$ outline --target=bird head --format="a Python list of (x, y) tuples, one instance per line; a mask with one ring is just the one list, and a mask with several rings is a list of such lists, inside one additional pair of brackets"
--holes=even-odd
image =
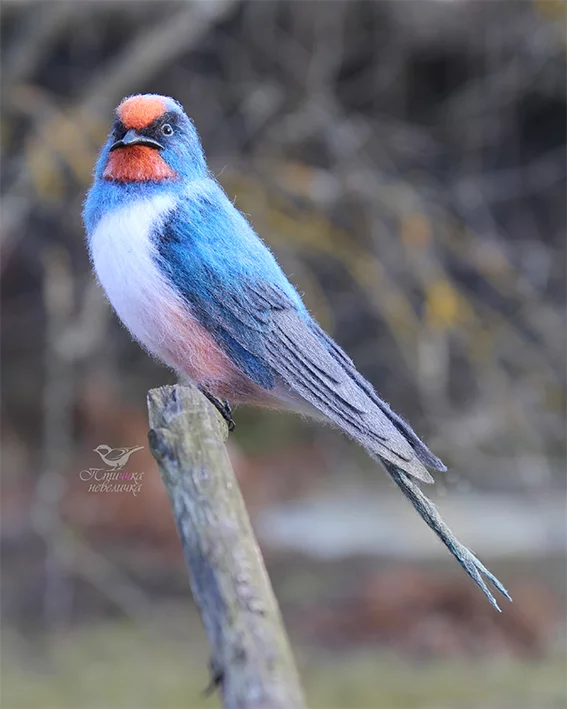
[(172, 98), (153, 94), (131, 96), (123, 100), (115, 111), (115, 117), (109, 137), (101, 153), (96, 170), (96, 177), (109, 181), (126, 184), (145, 182), (161, 183), (165, 181), (195, 179), (205, 175), (207, 170), (203, 151), (197, 131), (179, 103)]
[(112, 449), (108, 446), (106, 444), (102, 444), (98, 446), (96, 446), (98, 447), (92, 450), (100, 454), (105, 454), (111, 451)]

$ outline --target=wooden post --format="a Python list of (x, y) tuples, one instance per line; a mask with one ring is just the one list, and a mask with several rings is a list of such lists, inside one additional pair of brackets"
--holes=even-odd
[(190, 575), (190, 582), (212, 649), (211, 664), (214, 678), (218, 681), (225, 709), (304, 709), (304, 703), (296, 669), (278, 607), (224, 443), (227, 435), (226, 424), (216, 410), (195, 387), (177, 385), (151, 390), (148, 395), (150, 428), (149, 443), (168, 492)]

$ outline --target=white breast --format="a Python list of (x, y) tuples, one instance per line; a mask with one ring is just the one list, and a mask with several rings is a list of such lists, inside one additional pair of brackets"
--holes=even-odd
[(92, 259), (97, 276), (117, 314), (136, 339), (155, 355), (160, 356), (160, 342), (166, 334), (160, 326), (165, 304), (172, 305), (177, 298), (161, 274), (152, 256), (155, 252), (155, 246), (150, 238), (152, 232), (175, 205), (175, 201), (171, 196), (158, 195), (152, 199), (136, 201), (133, 205), (114, 210), (100, 220), (91, 238), (90, 246)]
[[(137, 202), (132, 206), (115, 210), (100, 220), (91, 238), (90, 249), (95, 270), (99, 280), (117, 314), (136, 339), (152, 354), (178, 372), (183, 372), (199, 384), (204, 384), (214, 393), (216, 387), (224, 387), (223, 392), (245, 390), (249, 398), (252, 384), (249, 380), (243, 390), (241, 382), (244, 378), (206, 330), (195, 318), (187, 305), (160, 271), (154, 259), (156, 247), (151, 238), (152, 233), (175, 205), (175, 199), (161, 196), (150, 200)], [(256, 399), (262, 398), (256, 391), (257, 387), (253, 391)]]

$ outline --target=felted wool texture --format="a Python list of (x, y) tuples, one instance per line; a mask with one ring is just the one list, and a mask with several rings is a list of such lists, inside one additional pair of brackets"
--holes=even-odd
[(127, 129), (143, 129), (149, 125), (167, 111), (167, 98), (157, 95), (134, 95), (124, 99), (118, 107), (116, 111), (119, 118)]
[[(132, 99), (121, 107), (95, 169), (95, 180), (85, 203), (84, 217), (93, 265), (114, 309), (136, 339), (153, 355), (215, 397), (238, 403), (280, 405), (326, 419), (364, 447), (372, 458), (382, 463), (399, 488), (495, 606), (494, 598), (482, 578), (483, 573), (506, 596), (505, 589), (445, 525), (432, 502), (421, 491), (416, 481), (434, 482), (426, 467), (443, 472), (445, 466), (426, 446), (408, 424), (383, 401), (343, 351), (309, 314), (299, 295), (280, 268), (274, 256), (208, 170), (197, 131), (179, 104), (170, 98), (151, 96)], [(143, 134), (164, 144), (159, 154), (170, 172), (147, 180), (148, 170), (137, 171), (125, 163), (120, 170), (125, 179), (114, 179), (108, 168), (111, 145), (123, 135), (126, 119), (137, 122)], [(164, 120), (174, 128), (171, 136), (161, 135)], [(125, 162), (136, 155), (121, 148)]]

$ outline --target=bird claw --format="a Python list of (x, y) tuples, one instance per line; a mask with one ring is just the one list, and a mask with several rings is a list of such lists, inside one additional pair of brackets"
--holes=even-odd
[(232, 408), (227, 400), (223, 401), (225, 402), (220, 402), (221, 406), (217, 407), (219, 411), (225, 420), (227, 424), (229, 432), (234, 432), (236, 425), (232, 417)]
[(214, 396), (202, 388), (201, 391), (206, 398), (214, 405), (226, 422), (228, 427), (229, 432), (234, 432), (236, 425), (232, 417), (232, 408), (227, 400), (221, 400)]
[(216, 663), (212, 657), (209, 663), (210, 675), (210, 680), (208, 685), (203, 691), (203, 697), (209, 697), (216, 690), (222, 685), (224, 677), (224, 672)]

